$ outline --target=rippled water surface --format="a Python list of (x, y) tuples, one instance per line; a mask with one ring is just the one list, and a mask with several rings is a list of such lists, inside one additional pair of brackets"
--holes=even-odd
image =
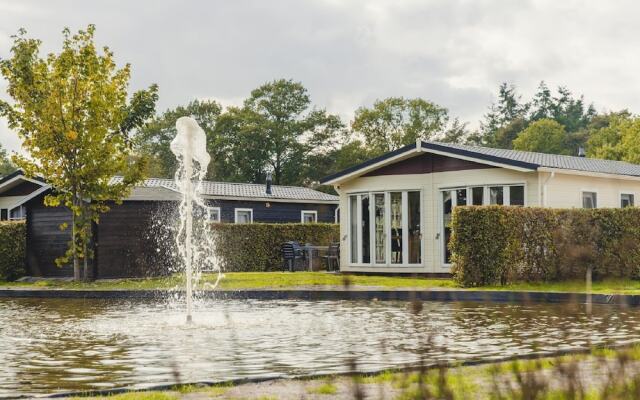
[(182, 310), (151, 302), (137, 301), (46, 299), (0, 299), (0, 397), (19, 394), (58, 392), (128, 386), (142, 387), (172, 382), (210, 381), (252, 376), (286, 376), (347, 371), (349, 360), (355, 358), (361, 370), (373, 370), (415, 362), (424, 354), (429, 361), (490, 358), (586, 347), (592, 344), (621, 344), (640, 340), (640, 309), (626, 309), (610, 306), (595, 306), (591, 316), (587, 316), (580, 305), (522, 305), (467, 303), (426, 303), (417, 315), (410, 311), (408, 303), (335, 301), (317, 302), (295, 301), (206, 301), (200, 305), (193, 326), (185, 325)]

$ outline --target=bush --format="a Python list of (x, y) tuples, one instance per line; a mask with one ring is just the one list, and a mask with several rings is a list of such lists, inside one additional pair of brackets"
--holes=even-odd
[(608, 209), (557, 209), (490, 206), (486, 207), (457, 207), (454, 211), (452, 223), (452, 236), (449, 245), (453, 255), (453, 269), (454, 279), (463, 286), (503, 285), (519, 281), (553, 281), (566, 279), (583, 278), (590, 267), (594, 278), (640, 278), (640, 208)]
[(0, 222), (0, 280), (11, 281), (25, 275), (25, 254), (26, 226), (24, 222)]
[(281, 270), (283, 264), (280, 249), (283, 242), (290, 241), (297, 241), (301, 243), (310, 243), (316, 245), (328, 245), (332, 242), (339, 241), (339, 224), (265, 224), (261, 223), (249, 224), (229, 224), (221, 223), (212, 225), (216, 238), (217, 255), (224, 272), (256, 272)]

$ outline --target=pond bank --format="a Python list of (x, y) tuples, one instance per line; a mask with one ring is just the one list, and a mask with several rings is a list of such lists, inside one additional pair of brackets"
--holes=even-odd
[(623, 399), (634, 399), (637, 392), (637, 380), (640, 375), (640, 351), (638, 346), (619, 349), (600, 349), (584, 352), (532, 359), (518, 359), (488, 363), (470, 363), (458, 366), (433, 365), (405, 370), (387, 370), (379, 373), (324, 376), (295, 379), (277, 379), (248, 382), (224, 383), (213, 385), (181, 385), (154, 391), (130, 392), (102, 397), (98, 395), (75, 399), (148, 400), (258, 399), (265, 400), (323, 399), (330, 400), (365, 399), (397, 399), (404, 400), (438, 398), (457, 399), (480, 399), (499, 398), (503, 399), (540, 398), (566, 399), (573, 398), (604, 399), (613, 397)]

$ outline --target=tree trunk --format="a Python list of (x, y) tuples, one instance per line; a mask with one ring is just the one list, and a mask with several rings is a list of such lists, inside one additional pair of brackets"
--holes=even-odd
[(87, 252), (87, 239), (85, 239), (83, 245), (83, 253), (84, 257), (83, 260), (84, 265), (83, 266), (83, 277), (84, 281), (90, 281), (89, 268), (88, 258), (89, 259)]
[[(81, 279), (79, 260), (77, 252), (77, 235), (76, 218), (77, 220), (76, 214), (74, 210), (72, 210), (72, 239), (73, 261), (73, 267), (74, 281), (80, 281)], [(77, 206), (77, 196), (74, 196), (73, 204)]]

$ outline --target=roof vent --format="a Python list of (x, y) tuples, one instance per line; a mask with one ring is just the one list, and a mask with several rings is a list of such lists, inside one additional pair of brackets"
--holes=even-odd
[(266, 190), (265, 188), (266, 194), (271, 195), (272, 193), (272, 176), (271, 172), (268, 172), (266, 178)]
[(580, 146), (578, 149), (578, 157), (584, 157), (582, 158), (586, 157), (586, 153), (584, 147)]

